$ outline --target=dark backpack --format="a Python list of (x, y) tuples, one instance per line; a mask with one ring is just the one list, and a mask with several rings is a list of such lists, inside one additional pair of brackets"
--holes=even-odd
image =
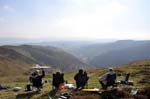
[(28, 91), (32, 91), (32, 85), (31, 84), (27, 84), (26, 87), (27, 92)]

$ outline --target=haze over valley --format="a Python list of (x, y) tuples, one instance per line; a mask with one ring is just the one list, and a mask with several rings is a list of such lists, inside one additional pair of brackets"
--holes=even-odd
[[(0, 0), (0, 99), (63, 99), (59, 97), (67, 93), (68, 97), (64, 99), (150, 99), (150, 0)], [(115, 85), (105, 90), (100, 78), (107, 77), (103, 83), (108, 85), (108, 74), (113, 72), (117, 74), (111, 78), (113, 78)], [(86, 80), (81, 88), (86, 90), (78, 90), (78, 84), (82, 84), (76, 81), (75, 76), (79, 70), (84, 72), (82, 73), (86, 79), (82, 79), (79, 76), (79, 82), (82, 80)], [(37, 84), (38, 80), (40, 83), (40, 88), (34, 88), (33, 82)], [(59, 79), (55, 80), (55, 73), (59, 74), (63, 73)], [(64, 86), (68, 84), (74, 85), (70, 88)], [(61, 82), (56, 86), (54, 85), (55, 81)], [(33, 79), (28, 79), (37, 74)], [(32, 91), (26, 91), (28, 87)], [(36, 78), (35, 82), (32, 80)], [(64, 79), (60, 78), (64, 77)]]

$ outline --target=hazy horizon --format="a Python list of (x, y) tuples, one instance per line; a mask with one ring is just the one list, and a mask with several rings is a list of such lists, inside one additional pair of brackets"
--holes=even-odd
[(150, 5), (149, 7), (150, 1), (148, 0), (0, 0), (0, 38), (10, 38), (41, 39), (49, 39), (53, 38), (60, 39), (79, 39), (83, 40), (100, 39), (111, 39), (122, 40), (126, 39), (137, 40), (150, 40), (150, 13), (149, 15), (150, 9)]

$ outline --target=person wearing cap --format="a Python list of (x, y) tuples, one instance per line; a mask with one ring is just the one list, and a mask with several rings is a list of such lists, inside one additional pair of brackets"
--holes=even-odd
[(109, 71), (103, 75), (99, 78), (99, 81), (103, 89), (107, 89), (108, 86), (115, 86), (115, 81), (117, 77), (116, 72), (112, 69), (114, 68), (109, 68)]
[(29, 79), (32, 84), (32, 86), (37, 88), (37, 91), (41, 91), (40, 90), (43, 86), (42, 82), (42, 78), (46, 77), (45, 76), (45, 72), (42, 68), (42, 74), (40, 74), (40, 70), (35, 70), (37, 71), (33, 72), (29, 78)]

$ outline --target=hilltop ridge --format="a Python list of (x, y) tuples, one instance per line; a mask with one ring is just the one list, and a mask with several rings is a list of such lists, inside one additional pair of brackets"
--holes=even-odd
[[(25, 71), (24, 70), (23, 68), (28, 69), (33, 65), (35, 64), (46, 65), (50, 66), (55, 69), (60, 69), (65, 71), (75, 69), (82, 68), (80, 67), (86, 68), (87, 66), (88, 65), (82, 62), (72, 55), (68, 53), (67, 53), (62, 50), (58, 48), (52, 47), (35, 46), (27, 45), (23, 45), (19, 46), (1, 46), (0, 49), (0, 67), (1, 67), (0, 71), (4, 71), (0, 73), (4, 75), (12, 72), (10, 71), (16, 70), (14, 71), (18, 72), (17, 70)], [(7, 71), (6, 67), (9, 67), (9, 71)]]

